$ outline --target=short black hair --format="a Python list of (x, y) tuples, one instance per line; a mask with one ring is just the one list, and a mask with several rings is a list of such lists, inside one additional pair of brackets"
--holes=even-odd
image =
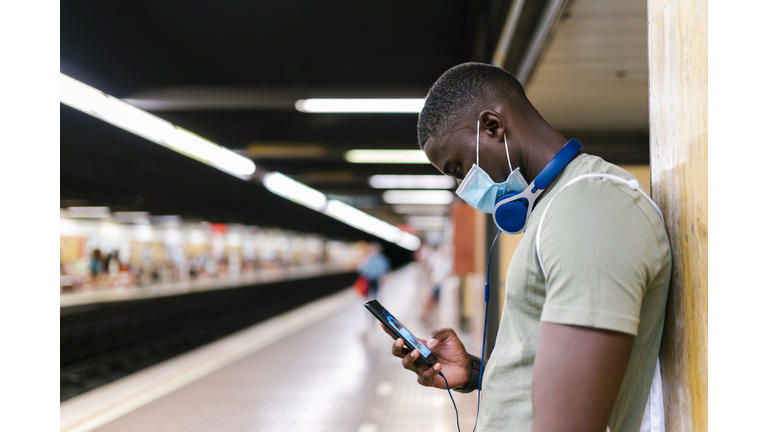
[(503, 101), (519, 112), (526, 114), (530, 103), (525, 95), (522, 85), (512, 74), (501, 68), (483, 63), (470, 62), (454, 66), (441, 75), (428, 92), (424, 106), (419, 115), (417, 127), (418, 142), (422, 150), (427, 140), (441, 137), (455, 125), (460, 125), (463, 119), (479, 115), (481, 104), (494, 101)]

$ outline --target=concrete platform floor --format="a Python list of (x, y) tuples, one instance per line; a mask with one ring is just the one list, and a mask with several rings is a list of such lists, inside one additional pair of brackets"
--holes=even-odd
[[(95, 430), (100, 432), (137, 431), (191, 432), (200, 431), (315, 431), (354, 432), (425, 431), (440, 432), (456, 431), (455, 413), (447, 391), (418, 386), (414, 374), (401, 368), (400, 361), (389, 353), (391, 339), (379, 329), (374, 319), (363, 307), (363, 299), (350, 291), (335, 299), (342, 304), (334, 312), (317, 319), (311, 319), (278, 339), (142, 405), (132, 408), (108, 422), (94, 422), (95, 428), (81, 427), (70, 430)], [(414, 264), (392, 273), (382, 286), (378, 297), (381, 303), (420, 337), (427, 336), (429, 331), (418, 319), (427, 290), (421, 269)], [(471, 431), (475, 420), (477, 393), (468, 395), (454, 394), (459, 411), (462, 430)], [(462, 335), (465, 346), (473, 346), (467, 335)]]

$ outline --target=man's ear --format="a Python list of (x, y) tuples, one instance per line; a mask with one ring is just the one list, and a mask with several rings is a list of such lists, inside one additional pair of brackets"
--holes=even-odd
[(479, 116), (481, 132), (486, 134), (491, 138), (499, 141), (503, 143), (504, 142), (505, 124), (502, 116), (495, 111), (491, 110), (484, 110)]

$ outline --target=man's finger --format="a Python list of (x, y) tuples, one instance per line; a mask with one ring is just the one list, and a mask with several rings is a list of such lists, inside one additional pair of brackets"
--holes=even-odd
[(433, 380), (438, 374), (440, 369), (441, 369), (441, 365), (438, 363), (432, 367), (426, 370), (418, 375), (418, 381), (420, 385), (426, 386), (430, 386)]
[(404, 345), (404, 341), (399, 338), (393, 343), (392, 348), (392, 354), (397, 357), (401, 358), (405, 357), (408, 352), (408, 351), (403, 349)]
[(408, 354), (403, 357), (402, 364), (404, 368), (413, 371), (417, 373), (421, 373), (426, 368), (420, 363), (416, 362), (419, 356), (419, 350), (413, 350)]

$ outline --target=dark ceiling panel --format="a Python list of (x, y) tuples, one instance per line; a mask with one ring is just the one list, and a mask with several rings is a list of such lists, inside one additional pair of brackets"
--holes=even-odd
[(194, 0), (178, 1), (66, 1), (61, 3), (61, 55), (70, 62), (99, 74), (120, 90), (118, 97), (145, 87), (188, 85), (228, 85), (241, 84), (274, 85), (348, 86), (429, 85), (447, 68), (466, 60), (466, 54), (473, 41), (466, 38), (474, 24), (471, 1), (392, 1), (386, 2), (326, 1), (214, 2)]
[(248, 143), (256, 141), (313, 142), (346, 149), (355, 148), (393, 148), (418, 149), (416, 134), (417, 114), (311, 114), (291, 111), (181, 111), (179, 112), (157, 112), (158, 116), (230, 148), (244, 148)]

